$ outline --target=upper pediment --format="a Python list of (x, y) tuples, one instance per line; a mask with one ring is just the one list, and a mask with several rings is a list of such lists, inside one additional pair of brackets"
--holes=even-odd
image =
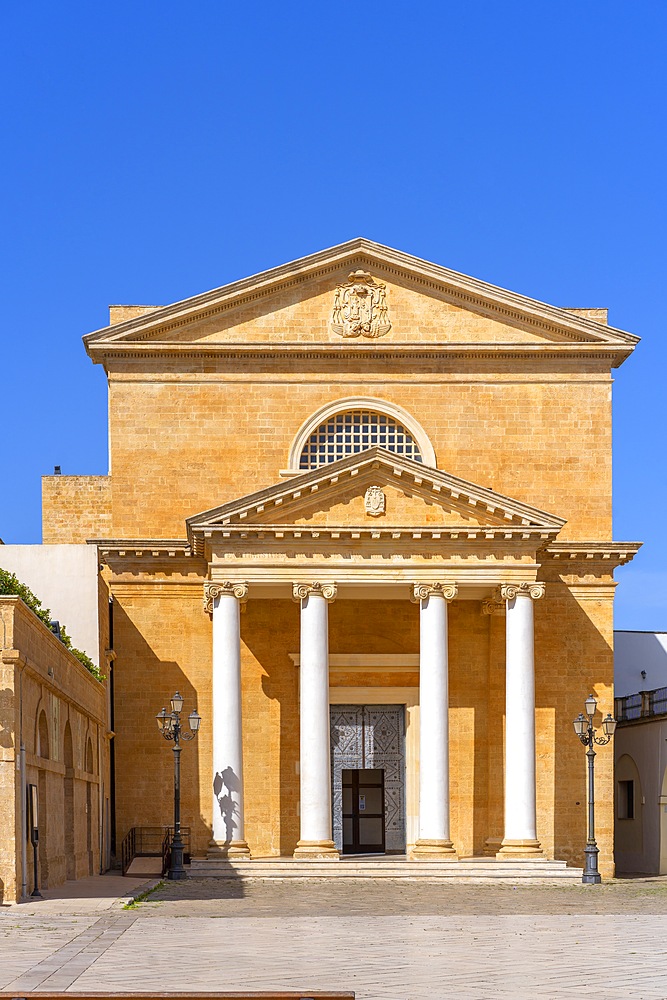
[(521, 502), (377, 447), (327, 465), (189, 518), (187, 522), (189, 540), (194, 552), (201, 552), (204, 538), (219, 533), (233, 533), (252, 528), (287, 526), (296, 529), (340, 528), (417, 530), (421, 527), (452, 532), (486, 530), (493, 532), (542, 535), (543, 540), (555, 537), (565, 523), (562, 519)]
[(606, 325), (599, 310), (562, 310), (366, 240), (357, 239), (165, 307), (122, 312), (117, 306), (115, 316), (126, 318), (83, 338), (89, 354), (97, 362), (118, 354), (134, 356), (177, 353), (218, 354), (245, 352), (292, 353), (304, 349), (340, 356), (342, 348), (363, 352), (446, 351), (505, 349), (515, 352), (542, 350), (591, 353), (609, 352), (617, 364), (630, 353), (639, 338)]

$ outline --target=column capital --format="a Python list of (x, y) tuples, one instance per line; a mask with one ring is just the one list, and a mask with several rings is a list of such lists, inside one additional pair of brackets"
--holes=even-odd
[(541, 582), (523, 582), (517, 583), (501, 584), (497, 592), (501, 600), (512, 600), (518, 597), (528, 597), (534, 600), (542, 598), (545, 593), (545, 583)]
[(505, 603), (496, 596), (494, 595), (493, 597), (482, 600), (481, 605), (481, 613), (483, 616), (502, 615), (505, 611)]
[(322, 584), (317, 581), (311, 584), (297, 583), (292, 584), (292, 596), (294, 601), (298, 603), (312, 595), (321, 596), (328, 602), (333, 602), (337, 594), (337, 585), (334, 583), (328, 583)]
[(232, 582), (226, 581), (221, 583), (207, 582), (204, 585), (204, 609), (207, 614), (212, 615), (215, 599), (223, 595), (236, 597), (243, 604), (247, 599), (249, 588), (247, 583), (241, 582)]
[(413, 584), (411, 590), (411, 602), (418, 603), (432, 596), (441, 597), (450, 602), (455, 599), (458, 593), (458, 587), (456, 583), (443, 583), (438, 582), (431, 584)]

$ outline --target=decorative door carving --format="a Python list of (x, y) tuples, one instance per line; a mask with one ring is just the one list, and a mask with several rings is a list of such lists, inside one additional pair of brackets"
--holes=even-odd
[(375, 768), (384, 769), (385, 845), (386, 851), (404, 852), (406, 847), (405, 822), (405, 707), (400, 705), (343, 705), (330, 707), (332, 774), (333, 838), (337, 848), (342, 851), (343, 844), (342, 821), (342, 771), (348, 769)]

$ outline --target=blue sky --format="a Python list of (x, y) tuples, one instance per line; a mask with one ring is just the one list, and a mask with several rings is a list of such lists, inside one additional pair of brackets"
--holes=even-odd
[(666, 496), (663, 303), (666, 267), (666, 5), (642, 3), (401, 3), (329, 4), (219, 3), (36, 2), (4, 5), (0, 18), (0, 96), (4, 145), (1, 173), (3, 482), (0, 492), (0, 536), (8, 543), (40, 540), (40, 477), (59, 463), (66, 474), (107, 472), (105, 379), (85, 356), (80, 337), (106, 323), (108, 303), (168, 303), (359, 235), (560, 306), (608, 306), (610, 322), (644, 338), (632, 359), (617, 371), (614, 392), (615, 538), (646, 542), (635, 562), (618, 572), (617, 628), (667, 629), (667, 531), (660, 497)]

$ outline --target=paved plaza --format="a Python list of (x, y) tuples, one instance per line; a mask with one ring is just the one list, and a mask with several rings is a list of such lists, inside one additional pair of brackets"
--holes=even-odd
[(610, 882), (602, 886), (487, 886), (391, 880), (359, 882), (347, 879), (231, 882), (211, 879), (162, 884), (127, 909), (122, 898), (156, 885), (114, 876), (103, 876), (72, 883), (43, 901), (0, 908), (0, 989), (20, 994), (26, 991), (141, 991), (268, 990), (351, 989), (363, 1000), (491, 1000), (495, 998), (578, 998), (583, 993), (608, 998), (667, 998), (667, 879)]

